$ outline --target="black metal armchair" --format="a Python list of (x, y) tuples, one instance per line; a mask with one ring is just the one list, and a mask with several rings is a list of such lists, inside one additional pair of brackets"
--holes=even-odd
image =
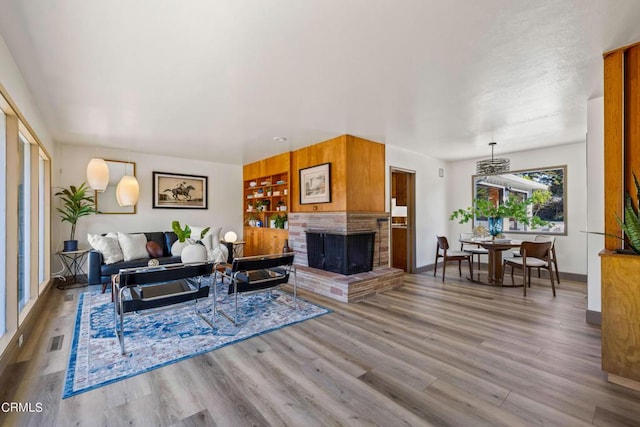
[(238, 324), (238, 294), (273, 290), (289, 282), (290, 276), (293, 272), (293, 308), (297, 310), (297, 299), (296, 270), (293, 264), (294, 256), (294, 253), (267, 255), (235, 258), (232, 264), (221, 265), (217, 264), (215, 270), (215, 284), (220, 276), (223, 282), (225, 278), (229, 280), (228, 294), (234, 297), (234, 310), (233, 317), (217, 308), (217, 291), (214, 285), (214, 316), (219, 313), (236, 325)]
[[(124, 329), (124, 314), (159, 308), (190, 301), (194, 301), (194, 310), (198, 314), (196, 304), (198, 299), (205, 298), (209, 295), (209, 282), (201, 280), (207, 276), (211, 276), (213, 271), (213, 263), (199, 263), (195, 264), (174, 264), (143, 268), (124, 269), (119, 271), (118, 280), (114, 280), (113, 286), (114, 302), (114, 315), (115, 331), (120, 343), (122, 354), (125, 354)], [(205, 317), (200, 316), (208, 325), (213, 326)], [(129, 295), (126, 295), (125, 290), (129, 290)]]

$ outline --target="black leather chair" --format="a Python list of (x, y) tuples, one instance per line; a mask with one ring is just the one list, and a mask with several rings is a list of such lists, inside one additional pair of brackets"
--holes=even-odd
[[(120, 343), (122, 354), (125, 354), (124, 329), (124, 314), (159, 308), (190, 301), (194, 301), (194, 310), (198, 314), (196, 304), (198, 299), (205, 298), (209, 295), (209, 283), (202, 280), (207, 276), (211, 276), (213, 272), (213, 263), (198, 263), (196, 264), (174, 264), (143, 268), (124, 269), (119, 271), (118, 280), (114, 280), (114, 311), (115, 331)], [(128, 289), (130, 296), (126, 298), (124, 290)], [(212, 326), (208, 320), (201, 316), (204, 321)]]
[(236, 325), (238, 324), (238, 294), (273, 290), (289, 282), (290, 276), (293, 272), (293, 308), (297, 309), (296, 269), (293, 263), (295, 253), (285, 253), (287, 254), (265, 255), (235, 258), (232, 264), (221, 265), (217, 264), (215, 270), (215, 284), (219, 276), (224, 282), (225, 278), (229, 280), (228, 294), (234, 297), (234, 310), (233, 317), (217, 308), (217, 291), (214, 285), (214, 316), (219, 313)]

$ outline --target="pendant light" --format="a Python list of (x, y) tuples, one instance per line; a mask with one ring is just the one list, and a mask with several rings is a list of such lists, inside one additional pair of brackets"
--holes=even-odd
[(87, 181), (89, 185), (92, 189), (96, 191), (101, 192), (105, 191), (108, 185), (109, 179), (109, 169), (107, 164), (104, 159), (98, 158), (92, 158), (88, 164), (86, 172)]
[(476, 163), (476, 173), (479, 175), (487, 175), (498, 174), (502, 173), (509, 172), (510, 168), (510, 160), (505, 158), (494, 158), (494, 146), (498, 144), (495, 142), (490, 142), (489, 145), (491, 148), (491, 159), (481, 160)]
[[(130, 206), (135, 206), (139, 198), (139, 183), (134, 175), (128, 175), (124, 175), (120, 180), (116, 188), (116, 198), (118, 203), (121, 207)], [(125, 174), (126, 174), (126, 166), (125, 167)], [(135, 171), (132, 172), (135, 174)]]

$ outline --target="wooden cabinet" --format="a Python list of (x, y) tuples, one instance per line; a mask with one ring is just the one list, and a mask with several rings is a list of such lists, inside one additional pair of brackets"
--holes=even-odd
[(285, 239), (288, 239), (288, 231), (282, 223), (288, 220), (288, 213), (290, 209), (290, 177), (289, 173), (290, 161), (290, 152), (275, 156), (243, 166), (243, 201), (244, 237), (245, 243), (244, 254), (248, 256), (266, 254), (281, 253)]
[[(602, 367), (609, 375), (609, 380), (620, 384), (619, 377), (637, 382), (633, 388), (640, 386), (640, 331), (640, 282), (637, 275), (640, 270), (640, 256), (619, 254), (606, 250), (601, 252), (602, 278)], [(627, 382), (621, 385), (631, 386)]]
[(286, 239), (288, 239), (288, 230), (283, 230), (270, 228), (244, 227), (244, 238), (245, 242), (244, 251), (244, 255), (247, 256), (271, 254), (281, 253)]

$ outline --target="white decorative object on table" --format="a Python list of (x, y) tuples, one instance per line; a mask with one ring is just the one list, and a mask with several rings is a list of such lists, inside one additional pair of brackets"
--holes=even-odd
[(172, 244), (171, 251), (172, 256), (181, 256), (182, 251), (185, 246), (186, 242), (181, 242), (177, 240)]
[(188, 239), (186, 243), (187, 243), (182, 250), (181, 257), (182, 262), (184, 263), (203, 262), (207, 261), (207, 248), (203, 244), (197, 243), (192, 239)]

